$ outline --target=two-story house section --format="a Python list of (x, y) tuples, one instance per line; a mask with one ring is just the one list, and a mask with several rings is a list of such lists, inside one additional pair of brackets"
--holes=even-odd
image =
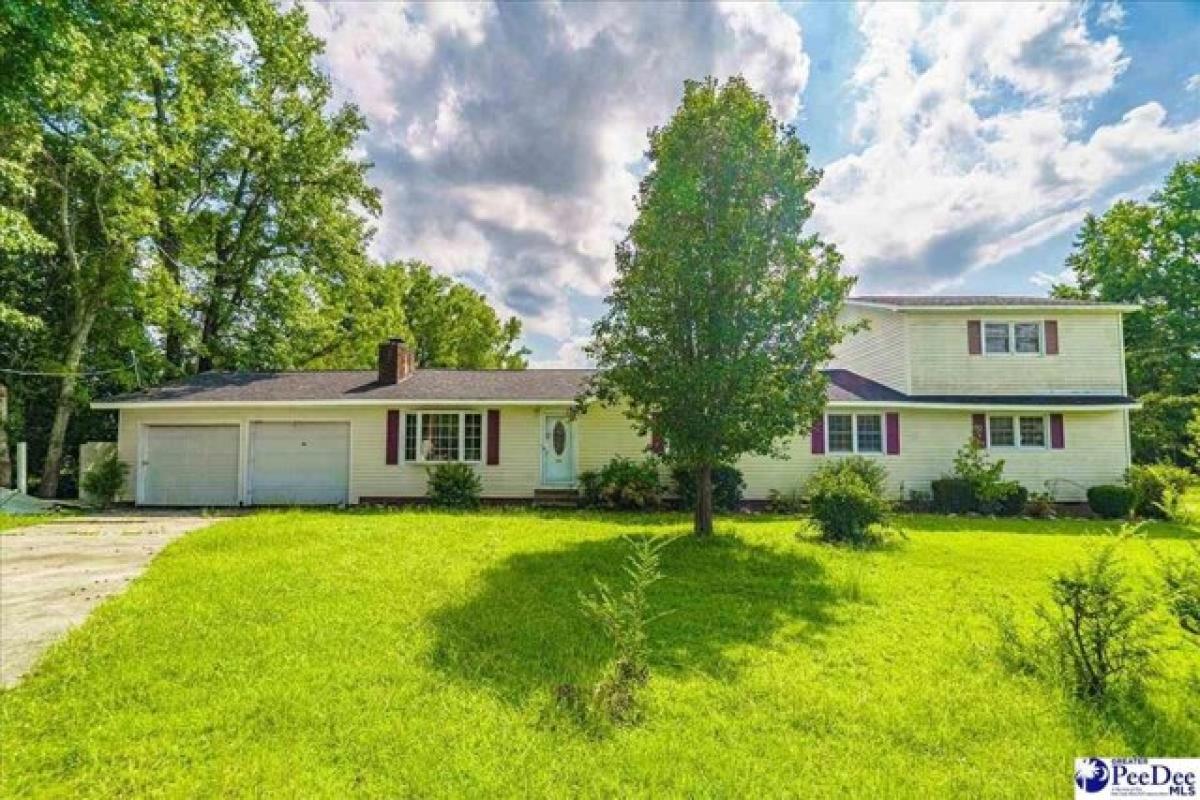
[[(581, 471), (598, 469), (615, 456), (640, 457), (669, 444), (639, 434), (618, 408), (591, 406), (581, 415), (572, 411), (594, 372), (585, 369), (453, 370), (420, 368), (403, 341), (381, 342), (377, 369), (322, 372), (209, 373), (94, 404), (119, 411), (117, 452), (131, 466), (127, 498), (144, 505), (256, 505), (410, 501), (425, 497), (429, 466), (449, 462), (467, 463), (478, 472), (485, 500), (521, 500), (575, 488)], [(852, 453), (879, 460), (887, 468), (891, 493), (901, 497), (952, 471), (954, 455), (972, 436), (1006, 462), (1006, 475), (1061, 501), (1083, 501), (1088, 486), (1119, 481), (1129, 462), (1129, 410), (1122, 347), (1122, 315), (1132, 307), (1043, 298), (870, 296), (854, 298), (845, 308), (846, 321), (865, 320), (868, 326), (841, 343), (830, 366), (826, 411), (811, 432), (781, 442), (781, 456), (741, 458), (749, 500), (764, 500), (772, 489), (795, 491), (823, 463)]]
[[(1060, 501), (1081, 501), (1090, 485), (1119, 482), (1130, 462), (1129, 411), (1136, 406), (1127, 394), (1121, 317), (1137, 307), (1053, 298), (986, 296), (860, 296), (851, 300), (844, 314), (846, 322), (865, 321), (868, 327), (841, 343), (830, 366), (831, 388), (827, 413), (811, 437), (788, 445), (799, 474), (807, 475), (825, 458), (850, 452), (884, 459), (896, 494), (929, 487), (931, 481), (950, 472), (956, 451), (971, 437), (984, 444), (992, 457), (1006, 461), (1006, 475), (1033, 491), (1048, 492)], [(773, 459), (746, 459), (754, 496), (793, 482), (794, 476), (781, 474)]]

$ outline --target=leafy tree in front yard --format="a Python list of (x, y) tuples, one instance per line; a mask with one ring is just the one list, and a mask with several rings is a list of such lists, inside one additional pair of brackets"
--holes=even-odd
[(649, 171), (642, 181), (637, 199), (638, 217), (616, 250), (617, 275), (604, 317), (596, 323), (588, 350), (600, 369), (591, 391), (603, 401), (626, 404), (627, 414), (643, 432), (652, 431), (666, 441), (665, 461), (696, 471), (698, 488), (693, 528), (701, 537), (712, 533), (712, 469), (747, 453), (774, 454), (782, 437), (806, 433), (824, 406), (826, 381), (821, 369), (847, 330), (836, 319), (854, 280), (840, 274), (841, 257), (833, 247), (802, 231), (813, 210), (809, 195), (820, 179), (794, 129), (775, 120), (767, 101), (738, 76), (721, 85), (714, 79), (686, 82), (683, 101), (668, 125), (650, 132)]

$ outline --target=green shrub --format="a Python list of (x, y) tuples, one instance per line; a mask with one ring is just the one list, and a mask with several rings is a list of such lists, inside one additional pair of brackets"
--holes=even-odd
[(972, 438), (957, 452), (954, 461), (954, 476), (967, 481), (970, 485), (973, 497), (973, 509), (988, 514), (1000, 513), (1006, 507), (1005, 503), (1016, 490), (1014, 482), (1003, 480), (1004, 460), (991, 461), (988, 453), (979, 442)]
[(1121, 519), (1128, 518), (1135, 504), (1135, 493), (1131, 487), (1120, 485), (1097, 485), (1088, 489), (1087, 496), (1089, 507), (1098, 516), (1109, 519)]
[(1129, 468), (1126, 474), (1126, 479), (1135, 496), (1135, 511), (1139, 516), (1165, 518), (1164, 502), (1172, 492), (1177, 496), (1184, 494), (1197, 480), (1196, 476), (1184, 468), (1164, 463), (1151, 465), (1136, 465)]
[(592, 508), (600, 506), (602, 502), (602, 486), (600, 472), (589, 470), (581, 473), (578, 478), (578, 486), (580, 497), (580, 504), (585, 507)]
[(1116, 560), (1114, 547), (1110, 545), (1099, 551), (1087, 564), (1079, 565), (1070, 573), (1061, 573), (1051, 581), (1053, 608), (1042, 607), (1039, 612), (1058, 661), (1060, 670), (1073, 694), (1082, 699), (1098, 701), (1118, 690), (1134, 689), (1151, 670), (1152, 645), (1147, 615), (1153, 605), (1149, 598), (1137, 599), (1131, 596)]
[(81, 486), (92, 502), (102, 508), (109, 508), (123, 489), (129, 469), (127, 464), (119, 460), (115, 452), (112, 453), (93, 464), (83, 477)]
[(1019, 673), (1037, 675), (1062, 684), (1074, 697), (1098, 703), (1113, 695), (1138, 690), (1143, 678), (1152, 674), (1155, 628), (1149, 615), (1155, 601), (1149, 597), (1136, 598), (1130, 593), (1116, 559), (1113, 545), (1101, 549), (1089, 561), (1051, 579), (1052, 604), (1039, 606), (1035, 611), (1039, 624), (1028, 637), (1016, 625), (1011, 609), (1001, 609), (995, 616), (999, 637), (998, 657), (1005, 666)]
[(907, 502), (907, 509), (912, 512), (917, 513), (926, 513), (934, 510), (934, 503), (932, 491), (917, 489), (909, 490)]
[(603, 467), (599, 474), (600, 496), (601, 504), (610, 508), (628, 510), (656, 509), (661, 503), (662, 487), (659, 480), (657, 459), (648, 458), (638, 462), (622, 457), (616, 457)]
[(993, 499), (987, 503), (979, 502), (980, 508), (985, 513), (1008, 517), (1018, 516), (1024, 513), (1029, 497), (1029, 492), (1025, 487), (1014, 481), (1002, 481), (996, 488), (993, 494)]
[(941, 513), (956, 514), (968, 513), (975, 510), (976, 504), (974, 493), (971, 484), (965, 479), (953, 477), (944, 477), (931, 482), (933, 510)]
[(860, 545), (869, 544), (879, 539), (879, 534), (871, 528), (884, 522), (889, 506), (882, 489), (882, 480), (868, 481), (860, 470), (852, 466), (848, 468), (843, 463), (833, 462), (819, 469), (806, 485), (811, 516), (825, 540)]
[(601, 626), (611, 645), (611, 657), (600, 679), (592, 688), (589, 697), (578, 687), (568, 684), (559, 687), (556, 691), (558, 702), (582, 721), (597, 719), (617, 724), (633, 724), (641, 719), (641, 710), (637, 702), (637, 690), (649, 680), (650, 625), (666, 612), (651, 613), (648, 592), (649, 588), (662, 578), (660, 553), (670, 539), (645, 539), (628, 540), (632, 550), (626, 561), (624, 572), (629, 576), (629, 588), (617, 594), (601, 581), (596, 580), (596, 595), (590, 596), (581, 594), (580, 599), (585, 612)]
[(457, 463), (445, 463), (432, 468), (428, 473), (428, 496), (432, 505), (445, 508), (464, 509), (474, 509), (480, 506), (481, 481), (474, 468), (467, 464)]
[(885, 491), (887, 472), (885, 467), (876, 459), (871, 459), (861, 456), (850, 456), (826, 463), (819, 471), (831, 476), (840, 476), (851, 474), (858, 476), (871, 491), (883, 495)]
[(1055, 504), (1052, 494), (1045, 492), (1035, 492), (1030, 495), (1026, 507), (1026, 513), (1031, 517), (1044, 519), (1056, 517)]
[(1186, 555), (1164, 563), (1164, 580), (1168, 609), (1181, 627), (1195, 638), (1195, 643), (1200, 644), (1200, 545), (1191, 542), (1191, 555)]
[[(740, 470), (730, 465), (718, 465), (712, 469), (713, 510), (718, 511), (735, 511), (740, 507), (746, 483)], [(697, 492), (695, 470), (684, 467), (677, 467), (672, 472), (672, 477), (683, 508), (690, 510), (695, 508)]]
[(803, 492), (800, 488), (781, 491), (773, 488), (769, 492), (764, 506), (768, 512), (774, 514), (788, 515), (801, 513), (805, 509), (806, 503)]

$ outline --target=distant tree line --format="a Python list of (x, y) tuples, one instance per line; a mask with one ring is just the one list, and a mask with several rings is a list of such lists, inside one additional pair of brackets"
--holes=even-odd
[[(417, 262), (376, 263), (366, 255), (381, 200), (354, 148), (366, 122), (354, 106), (332, 107), (330, 82), (314, 65), (323, 43), (309, 33), (303, 9), (284, 10), (269, 0), (214, 3), (167, 0), (151, 3), (0, 0), (0, 264), (0, 380), (9, 390), (8, 442), (27, 439), (41, 494), (52, 497), (79, 441), (114, 437), (112, 415), (86, 412), (89, 399), (210, 369), (362, 368), (373, 364), (376, 342), (391, 335), (409, 338), (422, 365), (519, 368), (525, 366), (518, 319), (502, 320), (481, 295)], [(0, 452), (0, 483), (8, 484), (6, 452)]]

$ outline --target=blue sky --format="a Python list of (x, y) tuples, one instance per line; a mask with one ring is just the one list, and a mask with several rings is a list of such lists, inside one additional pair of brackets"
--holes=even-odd
[(418, 258), (481, 289), (502, 312), (521, 316), (536, 365), (576, 365), (612, 275), (612, 248), (630, 221), (647, 128), (668, 121), (686, 78), (743, 73), (770, 101), (778, 116), (794, 122), (826, 176), (816, 193), (812, 228), (839, 246), (862, 291), (1042, 293), (1059, 274), (1082, 216), (1125, 196), (1142, 197), (1152, 191), (1176, 160), (1200, 155), (1200, 3), (1103, 2), (1068, 4), (855, 5), (828, 3), (479, 4), (307, 3), (311, 28), (326, 41), (325, 62), (340, 100), (358, 103), (371, 127), (360, 144), (385, 199), (374, 248), (380, 258)]

